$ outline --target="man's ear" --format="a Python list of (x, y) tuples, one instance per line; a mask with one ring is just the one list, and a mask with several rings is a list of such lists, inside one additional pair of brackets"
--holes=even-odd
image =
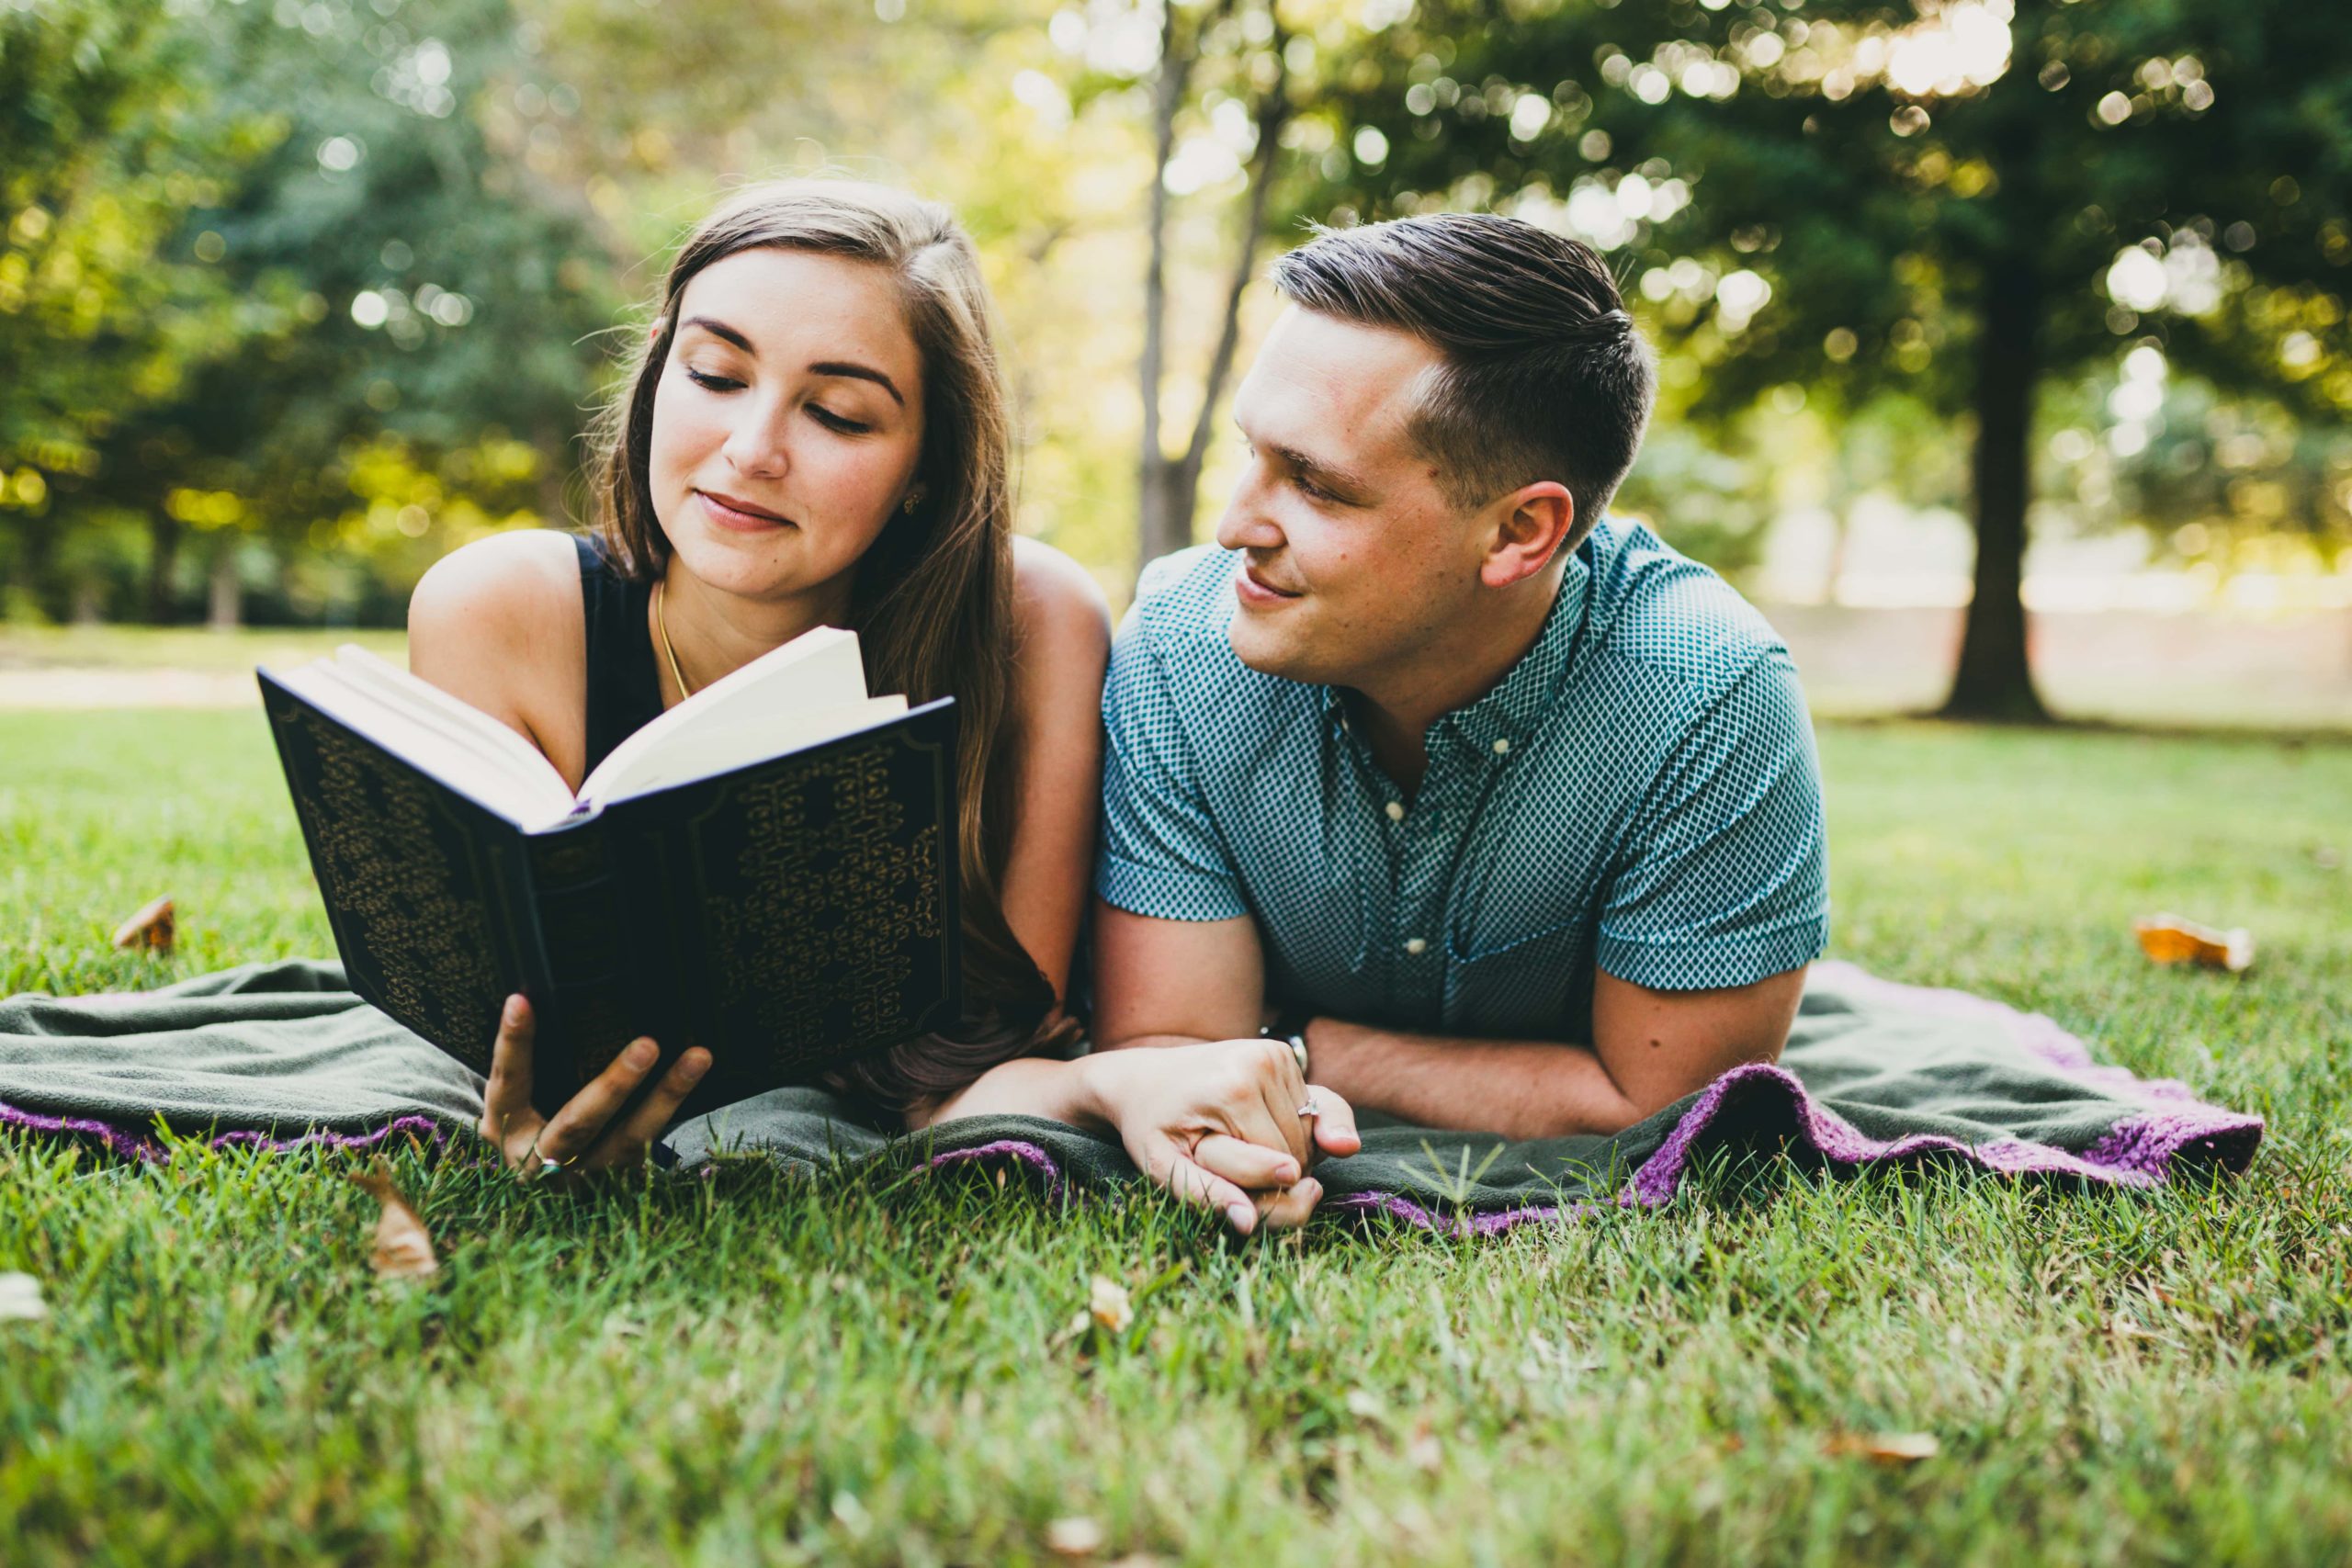
[(1488, 587), (1503, 588), (1542, 572), (1551, 562), (1575, 526), (1575, 502), (1564, 486), (1555, 481), (1541, 481), (1525, 486), (1492, 503), (1495, 519), (1488, 549), (1481, 567), (1481, 581)]

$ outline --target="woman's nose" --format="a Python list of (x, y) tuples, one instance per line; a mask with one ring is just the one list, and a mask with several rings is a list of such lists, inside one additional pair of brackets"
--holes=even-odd
[(790, 470), (788, 409), (779, 404), (752, 412), (733, 428), (722, 450), (732, 467), (748, 477), (778, 478)]

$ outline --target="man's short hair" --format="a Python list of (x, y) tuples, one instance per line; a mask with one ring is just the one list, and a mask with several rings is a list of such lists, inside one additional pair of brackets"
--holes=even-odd
[(1473, 509), (1522, 485), (1552, 479), (1568, 489), (1576, 508), (1568, 549), (1582, 543), (1633, 463), (1655, 397), (1654, 364), (1603, 262), (1589, 246), (1520, 220), (1488, 214), (1451, 213), (1411, 217), (1341, 230), (1317, 228), (1315, 239), (1278, 259), (1272, 273), (1278, 291), (1299, 307), (1356, 323), (1401, 331), (1428, 341), (1442, 354), (1443, 367), (1424, 389), (1410, 429), (1414, 442), (1440, 466), (1442, 490), (1456, 508)]

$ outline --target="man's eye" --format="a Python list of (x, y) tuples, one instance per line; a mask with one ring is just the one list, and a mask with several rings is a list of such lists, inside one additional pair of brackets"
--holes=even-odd
[(1293, 475), (1291, 483), (1304, 495), (1318, 501), (1329, 501), (1337, 499), (1333, 494), (1303, 475)]
[(685, 372), (689, 378), (698, 386), (715, 392), (723, 392), (740, 389), (744, 384), (741, 381), (715, 375), (689, 367)]
[(872, 429), (871, 425), (838, 415), (820, 405), (810, 404), (808, 410), (812, 416), (828, 428), (845, 434), (862, 434)]

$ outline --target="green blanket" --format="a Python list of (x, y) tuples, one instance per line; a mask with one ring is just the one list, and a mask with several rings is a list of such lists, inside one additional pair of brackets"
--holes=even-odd
[[(1976, 998), (1882, 981), (1844, 964), (1815, 964), (1790, 1043), (1778, 1066), (1745, 1066), (1621, 1134), (1521, 1141), (1390, 1125), (1366, 1127), (1363, 1153), (1317, 1166), (1329, 1210), (1388, 1213), (1418, 1224), (1490, 1233), (1522, 1221), (1558, 1218), (1591, 1202), (1660, 1203), (1672, 1197), (1694, 1156), (1724, 1146), (1775, 1151), (1802, 1168), (1846, 1170), (1883, 1162), (1949, 1160), (1996, 1172), (2145, 1188), (2188, 1169), (2244, 1170), (2261, 1138), (2262, 1120), (2198, 1102), (2182, 1085), (2096, 1066), (2082, 1044), (2049, 1021)], [(222, 971), (149, 993), (65, 998), (24, 995), (0, 1001), (0, 1123), (95, 1141), (127, 1157), (156, 1157), (158, 1123), (228, 1144), (368, 1145), (406, 1133), (470, 1139), (480, 1109), (480, 1079), (349, 993), (334, 964), (291, 962)], [(686, 1170), (727, 1154), (757, 1153), (804, 1165), (912, 1156), (937, 1165), (1007, 1160), (1034, 1172), (1050, 1190), (1136, 1179), (1117, 1142), (1039, 1118), (988, 1117), (946, 1123), (915, 1140), (889, 1138), (820, 1090), (798, 1088), (757, 1097), (673, 1128), (665, 1140)]]

